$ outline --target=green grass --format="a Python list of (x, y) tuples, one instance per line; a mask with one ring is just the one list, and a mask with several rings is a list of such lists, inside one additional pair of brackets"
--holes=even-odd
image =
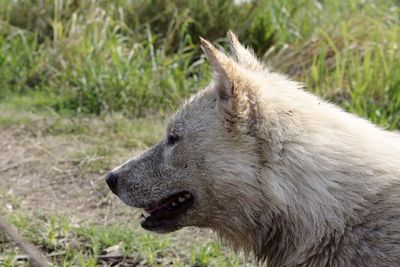
[[(75, 225), (67, 218), (55, 215), (45, 215), (27, 216), (23, 214), (14, 213), (8, 216), (8, 221), (14, 225), (26, 238), (40, 248), (55, 265), (60, 266), (97, 266), (102, 261), (107, 261), (106, 255), (118, 254), (121, 258), (125, 257), (125, 263), (139, 263), (143, 266), (163, 266), (167, 265), (176, 266), (224, 266), (228, 267), (241, 266), (243, 259), (235, 257), (233, 253), (225, 250), (220, 244), (209, 242), (201, 244), (193, 241), (191, 245), (183, 249), (178, 247), (167, 236), (150, 234), (140, 229), (140, 226), (135, 223), (128, 225), (116, 224), (104, 226), (87, 223)], [(18, 254), (14, 247), (0, 247), (1, 255), (5, 255), (1, 266), (13, 266), (14, 257)], [(1, 235), (0, 240), (5, 239)]]

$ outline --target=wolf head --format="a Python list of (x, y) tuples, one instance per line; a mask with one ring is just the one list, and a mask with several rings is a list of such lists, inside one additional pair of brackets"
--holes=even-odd
[(259, 164), (266, 159), (260, 156), (261, 151), (259, 142), (264, 142), (257, 137), (257, 130), (259, 89), (263, 82), (253, 76), (266, 74), (267, 71), (251, 52), (241, 45), (234, 34), (229, 32), (233, 57), (229, 57), (219, 51), (208, 41), (201, 39), (201, 46), (212, 67), (214, 78), (210, 85), (187, 101), (171, 119), (168, 125), (165, 136), (158, 144), (116, 168), (107, 176), (106, 180), (111, 189), (122, 201), (131, 206), (143, 209), (142, 226), (146, 229), (159, 232), (170, 232), (185, 226), (217, 227), (229, 220), (234, 220), (232, 211), (248, 213), (241, 201), (248, 201), (249, 196), (255, 199), (260, 189), (257, 180)]

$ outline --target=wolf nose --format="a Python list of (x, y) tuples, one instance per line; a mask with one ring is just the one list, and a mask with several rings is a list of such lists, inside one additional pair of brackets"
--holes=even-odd
[(111, 172), (112, 173), (110, 173), (106, 176), (105, 180), (111, 191), (115, 194), (117, 194), (117, 182), (118, 180), (117, 175), (116, 175)]

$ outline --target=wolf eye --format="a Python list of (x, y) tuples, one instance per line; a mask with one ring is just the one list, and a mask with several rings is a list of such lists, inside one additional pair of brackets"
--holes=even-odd
[(167, 139), (167, 143), (168, 145), (172, 145), (176, 144), (179, 140), (180, 139), (179, 136), (175, 135), (168, 135)]

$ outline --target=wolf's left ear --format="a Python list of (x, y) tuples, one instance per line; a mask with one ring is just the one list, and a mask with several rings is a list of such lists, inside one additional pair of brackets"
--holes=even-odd
[(214, 80), (216, 88), (218, 92), (218, 103), (219, 109), (231, 117), (236, 117), (238, 111), (240, 111), (239, 106), (241, 94), (237, 86), (239, 81), (238, 72), (237, 68), (239, 67), (235, 61), (227, 56), (216, 48), (208, 41), (200, 37), (201, 47), (209, 61), (212, 67), (214, 76)]

